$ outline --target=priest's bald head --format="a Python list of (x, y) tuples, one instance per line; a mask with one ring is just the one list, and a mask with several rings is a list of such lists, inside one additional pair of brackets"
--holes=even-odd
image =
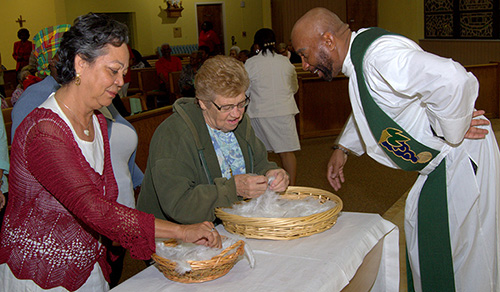
[(295, 50), (301, 57), (303, 69), (317, 74), (325, 80), (330, 81), (341, 71), (343, 63), (348, 51), (351, 33), (348, 25), (342, 21), (336, 14), (325, 8), (313, 8), (300, 18), (293, 27), (292, 34), (292, 43)]

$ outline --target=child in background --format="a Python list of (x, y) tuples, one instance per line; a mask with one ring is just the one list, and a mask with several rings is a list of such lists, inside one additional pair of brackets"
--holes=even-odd
[(242, 62), (245, 63), (245, 62), (249, 57), (250, 51), (248, 50), (241, 50), (238, 55), (238, 59)]
[[(42, 80), (42, 79), (36, 76), (35, 75), (36, 68), (35, 67), (31, 65), (26, 65), (28, 66), (23, 67), (19, 73), (18, 76), (18, 85), (17, 87), (12, 94), (11, 101), (13, 107), (14, 105), (20, 97), (26, 88), (33, 84), (34, 84)], [(2, 103), (2, 107), (3, 109), (3, 105)]]

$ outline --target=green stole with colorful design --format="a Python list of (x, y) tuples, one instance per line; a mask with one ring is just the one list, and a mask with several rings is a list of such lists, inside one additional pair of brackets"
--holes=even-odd
[[(449, 231), (446, 185), (446, 175), (445, 158), (439, 165), (430, 173), (420, 193), (418, 204), (418, 246), (422, 291), (455, 291), (453, 265)], [(358, 34), (352, 44), (351, 57), (356, 73), (361, 102), (363, 109), (371, 131), (380, 146), (388, 156), (394, 162), (402, 169), (408, 171), (420, 171), (426, 167), (430, 161), (438, 155), (439, 151), (428, 147), (415, 140), (377, 105), (367, 88), (363, 72), (363, 59), (367, 49), (374, 40), (384, 35), (392, 34), (380, 28), (371, 28)], [(407, 270), (408, 278), (408, 291), (415, 291), (409, 265)]]

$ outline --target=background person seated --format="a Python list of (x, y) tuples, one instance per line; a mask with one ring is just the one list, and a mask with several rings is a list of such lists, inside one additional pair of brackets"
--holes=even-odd
[(210, 59), (210, 50), (208, 46), (199, 46), (197, 50), (201, 52), (201, 61), (202, 65), (209, 57)]
[[(35, 67), (31, 65), (26, 65), (28, 66), (23, 67), (19, 73), (17, 75), (18, 80), (18, 84), (16, 88), (13, 92), (12, 94), (11, 101), (12, 105), (14, 106), (24, 91), (26, 89), (31, 85), (33, 85), (43, 80), (40, 77), (36, 76), (36, 69)], [(2, 108), (4, 108), (4, 104), (2, 102)]]
[(289, 178), (285, 171), (268, 161), (266, 148), (255, 135), (245, 111), (249, 101), (245, 94), (250, 82), (242, 62), (228, 56), (219, 55), (207, 60), (195, 76), (196, 98), (182, 98), (177, 100), (173, 107), (174, 113), (157, 128), (151, 141), (147, 166), (137, 205), (138, 210), (153, 214), (158, 218), (171, 220), (180, 223), (210, 221), (215, 221), (214, 207), (227, 207), (244, 198), (254, 198), (263, 194), (268, 186), (268, 180), (271, 176), (276, 178), (270, 185), (271, 190), (284, 191), (288, 186)]
[(133, 55), (132, 58), (131, 68), (134, 69), (150, 68), (151, 66), (147, 60), (143, 58), (143, 57), (139, 51), (135, 49), (131, 49)]
[(230, 48), (229, 55), (230, 56), (234, 58), (238, 59), (238, 54), (239, 54), (241, 50), (238, 46), (234, 46)]
[(238, 60), (239, 60), (244, 63), (245, 63), (248, 58), (249, 58), (250, 52), (249, 50), (241, 50), (239, 54), (238, 55)]
[(195, 76), (202, 63), (201, 64), (202, 58), (202, 52), (198, 51), (195, 51), (191, 53), (190, 59), (190, 63), (183, 66), (179, 81), (179, 86), (181, 90), (181, 96), (188, 97), (195, 97), (195, 89), (194, 82)]
[(280, 43), (277, 48), (278, 53), (288, 58), (292, 57), (291, 56), (291, 54), (288, 50), (288, 48), (286, 44), (284, 43)]
[[(156, 70), (160, 80), (160, 90), (166, 92), (170, 92), (168, 85), (169, 83), (169, 78), (168, 74), (171, 72), (180, 71), (182, 70), (182, 64), (180, 58), (171, 55), (172, 51), (170, 45), (165, 43), (161, 47), (161, 51), (162, 55), (155, 64)], [(158, 104), (165, 103), (171, 103), (167, 100), (158, 100)]]

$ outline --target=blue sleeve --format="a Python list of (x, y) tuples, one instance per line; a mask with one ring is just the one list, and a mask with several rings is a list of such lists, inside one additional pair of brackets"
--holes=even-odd
[(128, 163), (134, 189), (142, 184), (142, 183), (144, 176), (143, 172), (141, 170), (135, 162), (136, 152), (135, 150)]

